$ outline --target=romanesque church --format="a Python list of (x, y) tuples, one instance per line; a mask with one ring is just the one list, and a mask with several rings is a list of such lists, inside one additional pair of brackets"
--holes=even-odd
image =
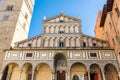
[[(75, 18), (71, 16), (61, 13), (60, 14), (46, 18), (43, 19), (42, 28), (42, 33), (38, 36), (28, 39), (22, 38), (22, 40), (16, 41), (15, 41), (17, 37), (19, 37), (17, 32), (14, 33), (14, 39), (10, 39), (13, 40), (14, 44), (10, 44), (15, 46), (4, 50), (4, 56), (1, 68), (1, 72), (0, 77), (1, 75), (1, 80), (119, 80), (120, 74), (119, 76), (119, 71), (118, 64), (114, 50), (110, 48), (108, 41), (103, 40), (87, 35), (83, 34), (81, 28), (81, 19), (79, 18)], [(32, 12), (32, 10), (31, 6), (27, 6), (31, 4), (28, 0), (24, 0), (22, 3), (22, 0), (21, 1), (22, 6), (26, 6), (26, 8), (27, 9), (29, 14), (25, 13), (24, 18), (26, 23), (24, 26), (24, 21), (23, 24), (22, 29), (18, 27), (22, 27), (18, 24), (22, 23), (18, 21), (18, 23), (14, 25), (18, 25), (16, 30), (14, 31), (19, 31), (23, 30), (28, 31), (28, 26), (27, 20), (29, 22), (31, 18), (28, 16), (32, 14), (31, 12), (30, 14), (30, 9)], [(7, 6), (10, 8), (8, 12), (8, 13), (12, 12), (16, 12), (14, 10), (14, 6), (14, 2), (20, 1), (21, 0), (9, 0), (13, 3), (9, 4), (12, 5), (13, 6)], [(18, 18), (22, 15), (22, 11), (17, 12), (20, 13)], [(9, 19), (5, 20), (2, 21), (4, 22), (9, 22)], [(3, 0), (3, 4), (6, 4), (5, 0), (4, 2)], [(9, 16), (8, 19), (10, 16), (10, 14), (6, 14)], [(1, 11), (0, 14), (1, 16)]]

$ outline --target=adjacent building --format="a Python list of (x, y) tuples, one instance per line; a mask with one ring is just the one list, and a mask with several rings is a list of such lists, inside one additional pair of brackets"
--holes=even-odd
[(33, 38), (20, 41), (16, 42), (14, 48), (5, 50), (5, 56), (3, 61), (2, 68), (1, 80), (119, 80), (119, 70), (117, 60), (113, 49), (110, 48), (108, 41), (89, 36), (82, 33), (81, 28), (81, 21), (79, 18), (75, 18), (64, 14), (60, 14), (58, 15), (48, 19), (44, 18), (43, 22), (42, 31), (41, 35), (33, 37)]
[(0, 60), (0, 69), (1, 67), (2, 60), (4, 57), (4, 51), (2, 50), (6, 49), (9, 49), (13, 47), (14, 47), (14, 43), (18, 41), (23, 40), (28, 38), (28, 35), (30, 24), (31, 19), (33, 10), (34, 2), (34, 0), (3, 0), (1, 1), (0, 2), (0, 57), (1, 55)]
[(100, 11), (98, 17), (96, 21), (95, 32), (97, 38), (103, 39), (109, 41), (110, 47), (115, 49), (116, 55), (118, 59), (120, 65), (120, 0), (107, 0), (107, 3), (104, 5), (103, 10), (104, 11)]

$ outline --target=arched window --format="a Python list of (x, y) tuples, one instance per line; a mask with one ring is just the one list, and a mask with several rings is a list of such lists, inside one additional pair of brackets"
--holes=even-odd
[(64, 42), (60, 41), (62, 42), (59, 42), (59, 47), (64, 47)]
[(28, 14), (26, 12), (25, 17), (26, 21), (28, 18)]
[(13, 5), (9, 5), (6, 7), (6, 11), (12, 11), (13, 9)]

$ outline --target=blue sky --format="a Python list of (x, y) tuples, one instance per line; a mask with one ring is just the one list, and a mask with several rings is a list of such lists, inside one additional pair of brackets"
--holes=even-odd
[(102, 10), (103, 6), (106, 2), (106, 0), (35, 0), (35, 4), (33, 13), (33, 17), (32, 17), (30, 29), (29, 34), (29, 38), (34, 37), (32, 36), (40, 35), (42, 28), (42, 21), (44, 16), (46, 16), (48, 18), (58, 15), (62, 10), (64, 14), (77, 18), (78, 18), (79, 15), (82, 22), (82, 32), (85, 34), (92, 36), (94, 36), (94, 28), (96, 20), (98, 13), (99, 10)]

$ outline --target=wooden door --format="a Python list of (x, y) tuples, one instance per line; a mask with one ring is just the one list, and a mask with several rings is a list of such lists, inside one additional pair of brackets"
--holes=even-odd
[(66, 76), (65, 78), (66, 74), (65, 76), (65, 71), (59, 72), (61, 71), (57, 71), (57, 80), (66, 80)]
[(28, 74), (28, 80), (31, 80), (32, 76), (32, 74)]

